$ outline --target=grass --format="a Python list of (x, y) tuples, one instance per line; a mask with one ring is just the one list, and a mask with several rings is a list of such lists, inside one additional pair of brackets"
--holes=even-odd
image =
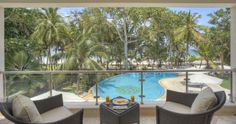
[(229, 79), (224, 79), (222, 84), (219, 86), (221, 86), (227, 89), (230, 89), (230, 83)]

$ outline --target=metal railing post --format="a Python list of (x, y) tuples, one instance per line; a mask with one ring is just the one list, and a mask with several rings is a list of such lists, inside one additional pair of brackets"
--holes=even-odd
[(77, 87), (77, 95), (79, 93), (79, 89), (80, 81), (80, 73), (78, 73), (77, 78), (77, 84), (76, 89)]
[(96, 81), (95, 84), (95, 90), (96, 88), (95, 95), (97, 95), (93, 97), (97, 100), (96, 101), (95, 105), (98, 105), (98, 97), (99, 99), (98, 92), (98, 85)]
[(229, 79), (230, 85), (230, 102), (234, 103), (233, 94), (233, 80), (232, 75), (233, 77), (233, 73), (234, 72), (230, 71)]
[(186, 79), (185, 77), (186, 85), (186, 93), (188, 93), (188, 84), (189, 80), (188, 75), (188, 71), (186, 71)]
[(143, 99), (145, 97), (143, 91), (143, 84), (145, 80), (144, 80), (143, 76), (143, 72), (141, 72), (141, 77), (139, 81), (140, 81), (141, 85), (141, 89), (140, 102), (142, 104), (144, 104)]
[(49, 83), (50, 93), (50, 98), (52, 95), (52, 87), (53, 89), (52, 84), (52, 73), (50, 71), (50, 79)]
[(7, 89), (6, 80), (6, 74), (4, 73), (2, 73), (3, 77), (3, 99), (4, 103), (8, 98), (7, 97), (7, 92), (6, 87)]
[[(2, 80), (0, 79), (0, 82), (2, 81), (2, 86), (0, 86), (1, 87), (3, 88), (0, 88), (0, 92), (1, 92), (0, 95), (2, 93), (1, 97), (0, 98), (0, 102), (6, 102), (5, 95), (4, 96), (5, 92), (5, 89), (4, 91), (5, 87), (5, 76), (4, 75), (5, 73), (0, 71), (0, 75), (1, 77), (0, 78), (3, 77), (2, 78)], [(1, 91), (1, 90), (2, 90), (3, 91)]]

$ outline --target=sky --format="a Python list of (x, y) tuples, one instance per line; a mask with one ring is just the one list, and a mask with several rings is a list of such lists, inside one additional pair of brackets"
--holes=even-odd
[[(212, 13), (220, 9), (221, 8), (170, 8), (171, 10), (179, 12), (180, 11), (184, 11), (188, 12), (191, 11), (193, 13), (197, 13), (201, 15), (201, 18), (199, 19), (197, 23), (200, 25), (210, 26), (212, 25), (208, 24), (208, 22), (210, 19), (210, 17), (206, 16), (210, 13)], [(63, 16), (65, 16), (69, 15), (71, 11), (82, 11), (83, 8), (62, 8), (60, 9), (59, 9), (58, 13)]]
[(171, 10), (179, 12), (180, 11), (187, 11), (187, 12), (191, 11), (191, 13), (197, 13), (201, 15), (201, 17), (198, 21), (197, 23), (201, 25), (212, 26), (207, 22), (210, 20), (210, 16), (209, 18), (208, 14), (213, 13), (221, 8), (170, 8)]

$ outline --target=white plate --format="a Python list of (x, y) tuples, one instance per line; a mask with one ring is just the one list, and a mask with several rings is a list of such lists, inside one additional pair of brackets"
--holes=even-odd
[(120, 110), (128, 109), (128, 106), (122, 105), (124, 106), (118, 105), (120, 106), (113, 106), (113, 109)]
[(120, 98), (116, 98), (112, 100), (112, 103), (116, 105), (126, 105), (130, 102), (129, 101), (128, 99)]

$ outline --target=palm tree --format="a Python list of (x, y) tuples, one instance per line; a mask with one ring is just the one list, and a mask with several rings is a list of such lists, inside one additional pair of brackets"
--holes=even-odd
[(184, 40), (186, 44), (186, 55), (188, 56), (185, 56), (185, 61), (186, 61), (189, 54), (188, 51), (189, 53), (189, 46), (192, 45), (196, 44), (196, 42), (201, 41), (203, 41), (203, 37), (202, 39), (200, 32), (199, 31), (199, 27), (196, 22), (199, 17), (200, 19), (200, 16), (196, 14), (192, 15), (190, 11), (189, 11), (187, 15), (185, 14), (187, 13), (183, 13), (182, 12), (183, 16), (185, 22), (183, 23), (186, 23), (182, 26), (176, 29), (174, 33), (175, 37), (175, 40), (179, 41)]
[(47, 62), (46, 66), (50, 65), (49, 66), (49, 70), (53, 70), (52, 61), (52, 57), (51, 53), (53, 49), (59, 50), (58, 49), (58, 48), (61, 43), (63, 37), (61, 37), (61, 36), (67, 28), (60, 15), (57, 14), (58, 8), (50, 8), (46, 9), (45, 8), (41, 9), (41, 11), (42, 14), (40, 20), (39, 18), (39, 23), (37, 27), (36, 26), (35, 31), (32, 36), (32, 37), (38, 41), (43, 43), (44, 46), (47, 51)]
[(215, 57), (215, 52), (214, 50), (215, 48), (212, 43), (208, 41), (209, 42), (202, 42), (198, 43), (198, 45), (197, 50), (193, 50), (196, 52), (205, 60), (207, 65), (206, 64), (206, 68), (210, 68), (210, 66), (209, 62), (212, 62), (214, 55)]
[(209, 21), (210, 25), (211, 24), (215, 26), (211, 27), (209, 32), (207, 33), (210, 35), (209, 38), (214, 45), (218, 54), (217, 55), (218, 58), (220, 58), (221, 64), (221, 68), (223, 69), (225, 63), (230, 65), (230, 9), (228, 8), (224, 9), (221, 9), (213, 13), (208, 15), (209, 16), (212, 18)]
[(104, 52), (110, 55), (108, 56), (104, 56), (98, 55), (97, 58), (98, 56), (97, 62), (101, 62), (99, 63), (104, 64), (106, 63), (106, 68), (109, 69), (109, 65), (110, 61), (112, 61), (113, 56), (118, 54), (112, 54), (114, 44), (118, 43), (117, 42), (117, 40), (114, 40), (118, 38), (117, 34), (116, 36), (116, 31), (113, 26), (112, 23), (107, 20), (107, 17), (105, 13), (104, 15), (104, 10), (100, 8), (88, 8), (85, 13), (89, 14), (91, 22), (91, 24), (93, 27), (93, 32), (96, 38), (96, 42), (100, 43), (103, 47), (104, 45)]
[(21, 71), (33, 69), (37, 70), (39, 66), (39, 64), (32, 55), (29, 55), (23, 51), (19, 51), (19, 52), (15, 54), (12, 58), (13, 59), (9, 61), (8, 60), (6, 64), (8, 65), (7, 68), (7, 70), (10, 70)]
[[(103, 69), (103, 67), (98, 63), (95, 60), (97, 56), (101, 56), (106, 57), (106, 51), (103, 46), (103, 45), (97, 42), (96, 34), (92, 31), (94, 27), (91, 22), (91, 17), (86, 14), (86, 13), (81, 15), (81, 18), (77, 19), (78, 18), (74, 19), (70, 25), (71, 29), (67, 31), (68, 43), (65, 47), (66, 57), (66, 61), (64, 67), (66, 69)], [(77, 14), (79, 13), (74, 13)]]

